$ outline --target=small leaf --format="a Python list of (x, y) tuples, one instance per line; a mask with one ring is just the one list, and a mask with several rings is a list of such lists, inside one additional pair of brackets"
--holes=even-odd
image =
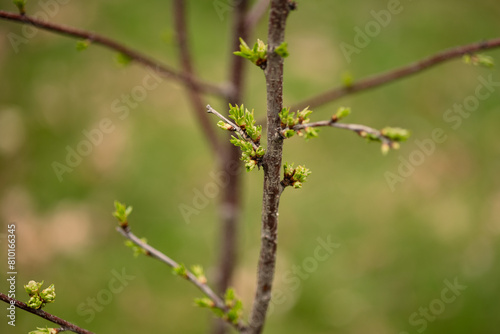
[(351, 111), (351, 109), (346, 107), (339, 107), (335, 115), (339, 120), (350, 115)]
[(174, 274), (182, 277), (185, 278), (187, 277), (187, 270), (184, 264), (179, 264), (179, 266), (172, 269)]
[(215, 304), (211, 299), (207, 298), (196, 298), (195, 300), (195, 304), (200, 307), (205, 308), (212, 308), (216, 305)]
[(13, 2), (17, 7), (21, 15), (24, 15), (25, 13), (26, 0), (13, 0)]
[(129, 56), (122, 53), (117, 53), (115, 57), (115, 60), (117, 64), (123, 67), (124, 67), (130, 64), (132, 60)]
[(342, 82), (345, 87), (351, 87), (353, 84), (354, 80), (350, 72), (347, 71), (342, 74)]
[(207, 279), (204, 272), (203, 267), (199, 265), (194, 265), (191, 267), (191, 271), (196, 278), (203, 284), (207, 283)]
[(87, 39), (85, 40), (83, 40), (77, 41), (76, 46), (76, 50), (78, 51), (82, 51), (87, 49), (91, 43), (91, 41)]
[(394, 141), (403, 141), (407, 140), (410, 136), (410, 132), (406, 129), (395, 127), (387, 127), (381, 130), (381, 134), (385, 137), (390, 139)]
[(288, 44), (286, 42), (282, 42), (277, 48), (276, 46), (275, 53), (277, 54), (283, 58), (285, 58), (289, 56), (289, 53), (287, 49)]
[(471, 65), (477, 66), (481, 66), (489, 68), (493, 68), (495, 64), (493, 58), (489, 56), (481, 54), (467, 54), (463, 56), (463, 59), (464, 63)]

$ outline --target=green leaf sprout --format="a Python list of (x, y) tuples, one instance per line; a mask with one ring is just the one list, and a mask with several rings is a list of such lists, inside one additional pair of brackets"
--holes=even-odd
[(113, 212), (113, 216), (119, 221), (120, 225), (120, 226), (125, 227), (128, 225), (128, 217), (132, 211), (133, 210), (132, 206), (126, 206), (125, 204), (118, 202), (120, 201), (115, 201), (114, 203), (115, 207), (115, 211)]
[(279, 46), (275, 48), (275, 53), (277, 54), (283, 58), (285, 58), (289, 56), (289, 53), (287, 49), (288, 45), (286, 42), (282, 42)]
[(234, 52), (234, 55), (240, 56), (244, 58), (248, 59), (253, 63), (258, 66), (262, 69), (265, 69), (267, 64), (267, 45), (262, 41), (258, 39), (251, 50), (250, 48), (242, 38), (240, 38), (240, 51)]
[(493, 68), (495, 64), (493, 58), (489, 56), (481, 54), (467, 54), (463, 56), (463, 59), (464, 63), (471, 65), (478, 66), (482, 66), (488, 68)]

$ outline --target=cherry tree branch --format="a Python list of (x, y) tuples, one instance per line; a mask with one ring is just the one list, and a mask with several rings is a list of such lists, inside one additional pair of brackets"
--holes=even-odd
[(229, 131), (234, 131), (238, 133), (244, 139), (250, 143), (251, 143), (254, 150), (257, 151), (259, 147), (248, 135), (243, 129), (218, 112), (209, 105), (207, 105), (206, 108), (208, 113), (211, 113), (215, 115), (228, 124), (232, 127)]
[(36, 315), (44, 319), (61, 326), (60, 331), (71, 331), (75, 333), (84, 334), (94, 334), (94, 333), (80, 327), (76, 325), (58, 317), (47, 312), (41, 309), (34, 309), (30, 307), (24, 303), (15, 299), (11, 298), (4, 294), (0, 292), (0, 299), (8, 304), (14, 305), (16, 307), (23, 310)]
[[(333, 118), (331, 120), (327, 120), (309, 123), (295, 125), (290, 129), (297, 131), (308, 128), (313, 127), (323, 127), (328, 126), (347, 130), (352, 131), (359, 135), (359, 136), (364, 137), (368, 134), (386, 144), (390, 147), (392, 147), (396, 141), (392, 140), (381, 133), (381, 131), (364, 125), (357, 124), (353, 124), (339, 123)], [(287, 128), (282, 131), (282, 133), (289, 128)]]
[[(173, 268), (177, 268), (181, 265), (160, 251), (144, 242), (134, 234), (131, 231), (129, 225), (122, 226), (116, 227), (116, 230), (126, 238), (145, 251), (147, 255), (156, 259), (164, 263)], [(219, 309), (225, 313), (229, 310), (228, 309), (223, 299), (218, 296), (206, 283), (202, 282), (193, 274), (188, 270), (186, 270), (186, 275), (182, 277), (193, 284), (209, 298), (214, 303), (214, 307)], [(236, 324), (228, 321), (233, 327), (239, 331), (243, 331), (246, 327), (243, 323), (239, 322)]]
[(245, 333), (258, 334), (262, 332), (271, 298), (272, 285), (274, 277), (276, 262), (278, 218), (279, 201), (281, 192), (280, 176), (282, 159), (283, 139), (280, 135), (281, 121), (279, 116), (283, 103), (283, 58), (273, 51), (284, 41), (286, 21), (289, 11), (288, 0), (272, 0), (269, 17), (267, 61), (265, 72), (267, 92), (267, 138), (268, 146), (263, 161), (264, 176), (262, 218), (261, 237), (261, 245), (258, 268), (256, 293), (251, 312), (248, 329)]
[(189, 47), (188, 40), (186, 4), (185, 0), (173, 0), (173, 17), (175, 24), (176, 39), (179, 47), (181, 63), (183, 74), (187, 77), (186, 86), (188, 96), (205, 136), (208, 140), (214, 153), (215, 154), (220, 156), (221, 148), (219, 141), (214, 129), (210, 124), (209, 119), (205, 111), (204, 103), (202, 100), (200, 85), (194, 80), (195, 76), (192, 62), (191, 51)]
[(312, 109), (339, 99), (345, 96), (362, 91), (378, 87), (420, 72), (445, 62), (467, 54), (471, 54), (476, 52), (500, 47), (500, 38), (489, 40), (461, 46), (442, 51), (434, 55), (402, 67), (369, 77), (360, 80), (348, 86), (339, 87), (324, 92), (300, 102), (293, 106), (292, 109), (302, 109), (308, 106)]
[[(220, 161), (221, 171), (227, 178), (227, 183), (224, 187), (219, 206), (219, 214), (221, 218), (221, 223), (218, 242), (219, 248), (216, 279), (216, 286), (219, 293), (227, 290), (231, 283), (236, 265), (238, 249), (238, 230), (240, 221), (241, 205), (241, 172), (240, 149), (227, 141), (224, 151), (224, 158)], [(228, 69), (230, 88), (225, 104), (241, 105), (244, 93), (246, 60), (231, 54), (239, 49), (239, 37), (247, 41), (250, 30), (245, 20), (250, 0), (240, 0), (235, 3), (233, 14), (231, 17), (232, 23), (231, 35), (229, 43), (230, 59)], [(213, 325), (212, 334), (225, 334), (228, 330), (222, 321), (218, 320)]]
[(28, 16), (0, 10), (0, 19), (8, 20), (23, 24), (31, 25), (44, 30), (49, 31), (71, 37), (87, 40), (123, 54), (132, 60), (144, 66), (153, 70), (167, 78), (189, 86), (191, 82), (196, 82), (196, 89), (201, 92), (223, 97), (227, 96), (227, 89), (221, 86), (206, 82), (201, 81), (197, 78), (188, 74), (178, 72), (171, 67), (160, 62), (107, 37), (91, 32), (67, 26), (51, 23), (43, 20)]
[(270, 0), (258, 0), (253, 6), (246, 16), (245, 21), (245, 23), (249, 31), (253, 30), (264, 15), (266, 13), (270, 3)]

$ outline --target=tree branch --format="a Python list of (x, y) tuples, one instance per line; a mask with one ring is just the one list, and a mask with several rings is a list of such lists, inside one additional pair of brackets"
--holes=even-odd
[[(116, 227), (116, 230), (126, 238), (145, 251), (148, 256), (155, 258), (173, 268), (178, 268), (180, 265), (162, 252), (147, 244), (131, 232), (130, 227), (127, 225), (122, 227), (123, 226)], [(206, 283), (202, 282), (194, 275), (190, 271), (186, 270), (185, 279), (193, 284), (207, 296), (214, 303), (214, 307), (219, 309), (226, 313), (228, 309), (224, 302)], [(243, 323), (239, 322), (236, 324), (224, 319), (239, 331), (243, 331), (246, 327)]]
[(212, 148), (212, 151), (221, 158), (221, 145), (213, 127), (211, 126), (207, 115), (205, 112), (204, 102), (202, 101), (200, 85), (194, 80), (195, 76), (191, 57), (191, 52), (189, 48), (188, 41), (187, 23), (186, 20), (187, 15), (184, 0), (173, 0), (173, 13), (175, 25), (176, 37), (180, 53), (181, 64), (183, 72), (187, 79), (186, 84), (187, 93), (201, 127)]
[[(375, 129), (364, 125), (357, 124), (353, 124), (337, 123), (337, 121), (333, 119), (329, 120), (321, 121), (311, 123), (301, 124), (296, 125), (291, 129), (296, 131), (307, 128), (312, 127), (321, 127), (328, 126), (347, 130), (352, 131), (364, 138), (369, 134), (373, 137), (379, 140), (390, 147), (394, 147), (397, 142), (383, 135), (380, 130)], [(286, 129), (281, 132), (283, 133)]]
[(71, 37), (84, 39), (121, 53), (138, 63), (157, 72), (165, 77), (189, 86), (190, 82), (195, 82), (197, 89), (201, 92), (215, 95), (223, 97), (227, 96), (227, 89), (218, 85), (206, 82), (203, 82), (198, 79), (187, 74), (177, 72), (171, 67), (149, 57), (118, 42), (106, 37), (90, 32), (48, 22), (32, 17), (4, 11), (0, 10), (0, 19), (10, 20), (18, 23), (31, 25), (39, 28), (45, 30)]
[[(227, 184), (223, 189), (219, 212), (221, 219), (220, 233), (218, 245), (220, 245), (218, 258), (216, 283), (217, 289), (220, 293), (227, 290), (231, 282), (235, 270), (238, 248), (238, 229), (241, 207), (241, 173), (240, 152), (239, 148), (227, 141), (224, 152), (225, 156), (221, 163), (221, 168), (223, 175), (227, 176)], [(231, 53), (239, 49), (239, 38), (248, 39), (249, 31), (244, 18), (246, 17), (249, 0), (240, 0), (235, 3), (234, 11), (232, 17), (232, 32), (229, 44), (231, 58), (229, 64), (229, 80), (231, 88), (226, 100), (226, 104), (241, 105), (244, 89), (246, 61), (241, 57), (237, 57)], [(226, 334), (226, 328), (222, 321), (215, 321), (213, 328), (212, 334)]]
[(245, 20), (245, 24), (249, 32), (253, 31), (258, 23), (267, 11), (267, 10), (269, 6), (270, 0), (258, 0), (251, 9), (246, 16)]
[(437, 65), (461, 56), (474, 53), (480, 51), (500, 47), (500, 38), (489, 40), (453, 48), (442, 51), (434, 55), (408, 65), (363, 79), (356, 82), (349, 86), (339, 87), (322, 93), (298, 103), (291, 108), (294, 109), (302, 109), (308, 106), (312, 109), (339, 99), (347, 95), (377, 87), (423, 71)]
[(248, 135), (243, 129), (218, 112), (209, 105), (207, 105), (206, 108), (208, 113), (211, 113), (216, 115), (217, 116), (232, 127), (229, 131), (234, 131), (238, 133), (244, 139), (250, 143), (251, 143), (254, 150), (257, 151), (259, 147)]
[(262, 217), (261, 246), (258, 269), (257, 287), (248, 328), (248, 333), (257, 334), (262, 333), (268, 308), (271, 298), (271, 294), (276, 262), (278, 215), (279, 202), (281, 191), (280, 176), (282, 159), (283, 139), (279, 134), (281, 125), (279, 114), (282, 108), (283, 102), (283, 59), (273, 51), (284, 41), (286, 20), (289, 12), (288, 0), (272, 0), (269, 18), (268, 45), (268, 52), (267, 66), (265, 72), (267, 91), (267, 136), (268, 148), (263, 160), (264, 176)]
[(24, 303), (15, 299), (11, 298), (4, 294), (0, 292), (0, 299), (5, 302), (23, 310), (36, 315), (44, 319), (61, 326), (64, 331), (71, 331), (75, 333), (86, 334), (95, 334), (89, 331), (69, 322), (49, 313), (44, 311), (41, 309), (35, 309), (31, 308)]

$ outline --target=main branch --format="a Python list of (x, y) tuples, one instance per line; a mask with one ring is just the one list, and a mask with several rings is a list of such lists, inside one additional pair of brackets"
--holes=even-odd
[(279, 134), (281, 125), (279, 114), (282, 108), (283, 102), (283, 59), (273, 51), (284, 41), (286, 19), (289, 13), (288, 0), (272, 0), (269, 17), (268, 46), (268, 53), (267, 66), (265, 72), (267, 91), (267, 151), (263, 163), (264, 175), (261, 242), (261, 248), (258, 269), (257, 288), (249, 323), (248, 333), (257, 334), (262, 333), (268, 308), (270, 302), (276, 262), (278, 215), (279, 201), (281, 192), (280, 175), (282, 159), (283, 139)]
[(18, 23), (31, 25), (41, 29), (64, 35), (75, 38), (87, 40), (123, 54), (132, 60), (140, 64), (157, 72), (167, 78), (180, 82), (185, 85), (189, 85), (194, 81), (198, 90), (202, 92), (224, 97), (227, 93), (225, 88), (211, 83), (201, 81), (195, 77), (185, 73), (180, 73), (169, 66), (151, 58), (116, 41), (101, 35), (67, 26), (52, 23), (32, 17), (4, 11), (0, 10), (0, 18), (3, 19), (13, 21)]
[(442, 51), (434, 55), (408, 65), (363, 79), (348, 86), (339, 87), (322, 93), (296, 104), (292, 109), (302, 109), (308, 106), (312, 109), (317, 107), (334, 101), (351, 94), (377, 87), (420, 72), (445, 62), (467, 54), (472, 54), (484, 50), (496, 48), (500, 47), (500, 38), (489, 40), (453, 48)]
[(25, 311), (36, 315), (44, 319), (61, 326), (63, 331), (71, 331), (75, 333), (84, 334), (94, 334), (94, 333), (80, 327), (67, 321), (49, 313), (44, 311), (41, 309), (34, 309), (30, 307), (24, 303), (15, 299), (11, 298), (4, 294), (0, 292), (0, 299), (5, 302)]

